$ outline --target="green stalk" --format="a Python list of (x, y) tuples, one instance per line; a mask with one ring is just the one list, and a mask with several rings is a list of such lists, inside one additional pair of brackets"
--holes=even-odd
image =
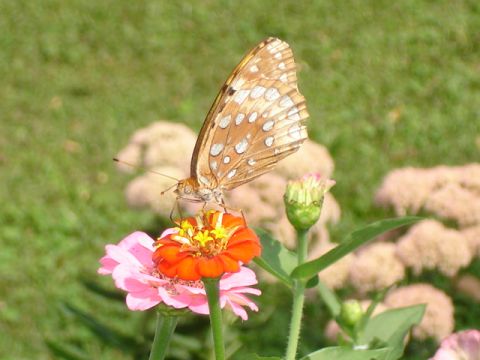
[(159, 313), (157, 313), (157, 321), (155, 334), (149, 358), (149, 360), (163, 360), (166, 355), (171, 337), (175, 329), (178, 319), (176, 316), (163, 316)]
[(223, 335), (222, 322), (222, 315), (220, 306), (219, 287), (219, 279), (209, 279), (205, 278), (203, 281), (205, 288), (207, 296), (209, 308), (211, 329), (213, 338), (215, 357), (216, 360), (225, 360), (225, 352)]
[[(295, 360), (296, 356), (299, 338), (300, 334), (302, 317), (303, 313), (303, 308), (305, 296), (304, 294), (305, 290), (305, 282), (301, 280), (295, 280), (294, 284), (293, 295), (292, 315), (290, 325), (288, 343), (286, 353), (285, 360)], [(297, 230), (297, 245), (298, 265), (302, 264), (306, 261), (308, 245), (307, 238), (308, 230)]]

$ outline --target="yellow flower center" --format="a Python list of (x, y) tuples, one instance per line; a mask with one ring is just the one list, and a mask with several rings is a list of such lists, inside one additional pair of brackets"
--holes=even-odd
[(205, 246), (207, 242), (212, 241), (215, 239), (211, 236), (210, 235), (208, 230), (203, 231), (202, 233), (201, 229), (194, 237), (193, 235), (193, 240), (197, 240), (200, 244), (201, 248)]
[(214, 216), (211, 221), (207, 221), (209, 215), (212, 215), (207, 212), (204, 217), (196, 216), (196, 225), (192, 225), (189, 221), (183, 220), (176, 229), (178, 233), (171, 237), (174, 240), (183, 244), (183, 249), (187, 251), (193, 251), (199, 255), (206, 254), (214, 254), (222, 251), (226, 246), (231, 235), (235, 232), (237, 228), (225, 228), (222, 223), (223, 217), (222, 212), (218, 216)]

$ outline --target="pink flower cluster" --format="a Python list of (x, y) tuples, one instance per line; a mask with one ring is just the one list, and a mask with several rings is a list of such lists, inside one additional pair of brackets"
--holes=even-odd
[(380, 205), (393, 206), (397, 214), (416, 213), (422, 209), (442, 217), (454, 220), (461, 226), (467, 226), (480, 223), (480, 164), (475, 163), (455, 167), (439, 166), (425, 169), (409, 167), (395, 170), (387, 175), (376, 195), (376, 200)]
[(430, 360), (476, 360), (480, 359), (480, 330), (468, 330), (452, 334), (442, 341), (440, 347), (435, 354)]
[[(134, 232), (125, 238), (117, 245), (106, 245), (106, 255), (100, 260), (101, 266), (97, 273), (104, 275), (111, 275), (117, 287), (127, 292), (126, 302), (129, 310), (146, 310), (162, 303), (178, 309), (187, 308), (196, 313), (203, 314), (209, 314), (207, 299), (202, 281), (186, 281), (168, 278), (159, 273), (155, 268), (152, 259), (154, 240), (143, 232)], [(260, 295), (260, 290), (250, 287), (258, 283), (254, 272), (246, 267), (242, 267), (239, 273), (227, 273), (220, 279), (220, 302), (222, 308), (227, 307), (244, 320), (248, 318), (247, 312), (243, 307), (247, 307), (254, 311), (258, 311), (258, 307), (246, 295)]]

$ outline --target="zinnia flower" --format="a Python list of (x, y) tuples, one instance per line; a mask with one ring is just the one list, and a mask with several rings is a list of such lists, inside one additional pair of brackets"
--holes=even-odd
[[(203, 314), (209, 313), (205, 289), (201, 281), (187, 281), (168, 277), (158, 272), (152, 258), (154, 253), (154, 240), (142, 232), (135, 232), (125, 238), (117, 245), (106, 245), (106, 255), (100, 260), (101, 266), (97, 273), (104, 275), (111, 274), (117, 287), (128, 292), (126, 299), (127, 306), (131, 310), (146, 310), (158, 304), (162, 303), (178, 309), (187, 308), (196, 313)], [(260, 290), (250, 287), (256, 284), (257, 280), (254, 272), (242, 265), (237, 273), (225, 273), (219, 281), (220, 293), (220, 304), (223, 309), (226, 305), (238, 316), (245, 320), (249, 317), (244, 309), (245, 305), (253, 311), (258, 311), (257, 306), (245, 294), (260, 295)]]
[(480, 359), (480, 331), (476, 330), (468, 330), (452, 334), (443, 340), (439, 349), (431, 360), (476, 360)]
[(226, 273), (239, 272), (241, 264), (247, 263), (262, 252), (258, 237), (251, 229), (247, 227), (242, 217), (237, 217), (230, 214), (217, 211), (208, 211), (181, 221), (179, 226), (165, 231), (155, 244), (156, 249), (153, 256), (153, 260), (159, 272), (171, 278), (177, 278), (189, 281), (195, 281), (204, 278), (216, 278)]

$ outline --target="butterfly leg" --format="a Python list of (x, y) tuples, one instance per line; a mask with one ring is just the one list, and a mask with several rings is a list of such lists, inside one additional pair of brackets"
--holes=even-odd
[(179, 203), (179, 197), (176, 197), (175, 201), (170, 212), (169, 217), (169, 218), (172, 223), (176, 223), (175, 222), (173, 218), (173, 215), (176, 207), (178, 208), (178, 212), (179, 212), (181, 218), (181, 213)]
[(240, 212), (241, 216), (242, 214), (243, 221), (245, 225), (246, 226), (247, 226), (247, 222), (245, 216), (245, 215), (242, 209), (234, 208), (230, 207), (226, 205), (223, 198), (221, 200), (221, 204), (220, 204), (222, 208), (223, 208), (225, 213), (228, 213), (227, 209), (228, 210), (232, 210), (236, 212)]

